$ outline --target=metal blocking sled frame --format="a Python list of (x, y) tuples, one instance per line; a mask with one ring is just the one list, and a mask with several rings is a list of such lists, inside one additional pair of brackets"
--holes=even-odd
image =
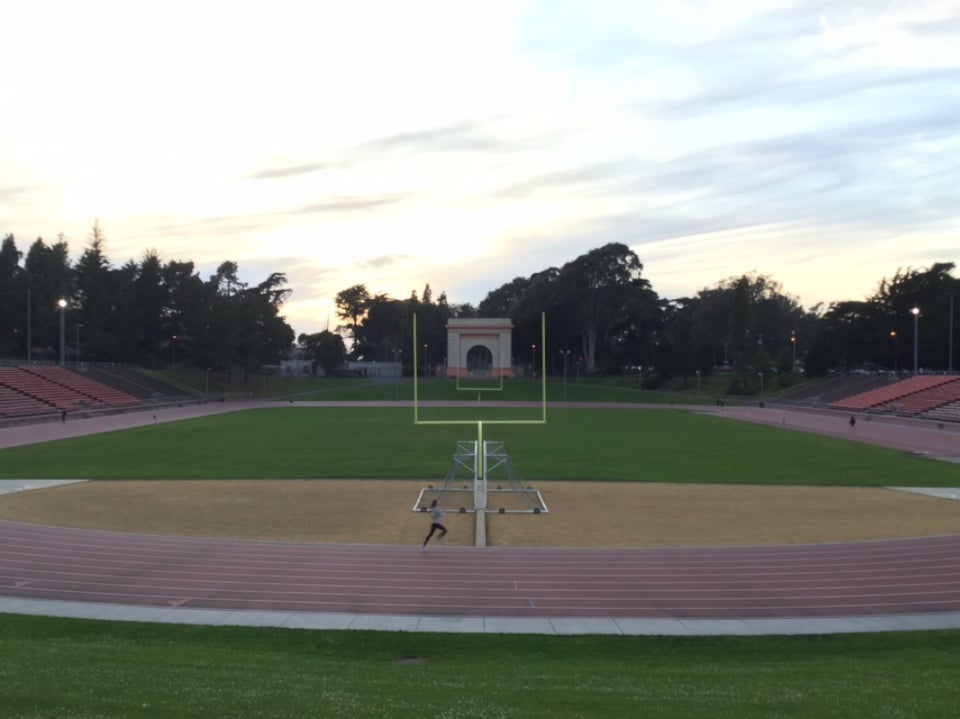
[[(422, 488), (412, 511), (427, 512), (431, 501), (435, 499), (449, 511), (464, 513), (480, 512), (506, 514), (529, 513), (538, 514), (549, 511), (538, 489), (523, 485), (523, 479), (511, 462), (504, 443), (500, 441), (483, 441), (482, 460), (477, 451), (478, 443), (473, 441), (458, 441), (452, 461), (442, 484), (438, 488), (432, 485)], [(482, 478), (477, 471), (481, 465), (487, 468)]]

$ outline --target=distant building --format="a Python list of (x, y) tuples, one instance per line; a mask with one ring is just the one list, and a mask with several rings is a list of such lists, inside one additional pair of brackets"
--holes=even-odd
[[(312, 361), (301, 359), (281, 359), (279, 373), (281, 376), (294, 377), (313, 376), (313, 372)], [(318, 369), (318, 373), (322, 373), (322, 370)]]
[(349, 361), (345, 363), (345, 374), (368, 378), (388, 379), (402, 378), (402, 363), (398, 362), (379, 362), (357, 361)]

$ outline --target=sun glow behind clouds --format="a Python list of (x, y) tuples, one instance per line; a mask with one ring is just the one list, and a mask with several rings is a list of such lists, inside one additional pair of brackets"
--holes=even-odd
[(35, 1), (8, 4), (1, 13), (6, 55), (18, 59), (16, 72), (0, 72), (0, 95), (11, 110), (0, 114), (0, 233), (51, 240), (64, 231), (76, 256), (95, 217), (107, 233), (107, 254), (117, 265), (155, 247), (165, 259), (194, 260), (205, 275), (226, 259), (238, 262), (243, 280), (257, 283), (270, 271), (287, 271), (294, 293), (285, 311), (298, 333), (323, 327), (335, 292), (356, 283), (403, 298), (428, 283), (452, 302), (479, 302), (485, 293), (514, 278), (559, 265), (609, 241), (624, 242), (637, 250), (655, 290), (664, 297), (682, 296), (753, 268), (772, 277), (808, 303), (861, 297), (902, 266), (957, 260), (957, 221), (960, 9), (955, 2), (850, 3), (728, 0), (712, 2), (491, 2), (469, 7), (449, 2), (173, 2), (162, 3)]

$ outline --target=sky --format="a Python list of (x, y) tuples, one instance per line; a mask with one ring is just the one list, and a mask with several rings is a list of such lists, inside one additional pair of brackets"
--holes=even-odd
[(898, 270), (960, 260), (960, 0), (818, 0), (508, 1), (154, 1), (130, 2), (33, 0), (0, 7), (4, 59), (0, 71), (0, 237), (12, 233), (23, 253), (37, 237), (52, 245), (62, 232), (74, 259), (85, 249), (95, 220), (105, 235), (104, 251), (115, 267), (155, 250), (163, 261), (193, 261), (204, 280), (224, 261), (237, 262), (241, 280), (254, 284), (283, 271), (293, 292), (282, 312), (297, 334), (336, 327), (335, 293), (356, 284), (401, 300), (430, 284), (434, 298), (475, 305), (503, 283), (564, 263), (612, 241), (634, 249), (654, 290), (663, 298), (682, 298), (749, 271), (767, 275), (805, 307), (867, 297)]

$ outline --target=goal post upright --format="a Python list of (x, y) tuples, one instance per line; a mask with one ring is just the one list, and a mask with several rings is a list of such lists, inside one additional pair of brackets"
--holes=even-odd
[(546, 335), (545, 312), (541, 312), (541, 363), (542, 415), (543, 423), (546, 423), (546, 361), (547, 357), (546, 348)]

